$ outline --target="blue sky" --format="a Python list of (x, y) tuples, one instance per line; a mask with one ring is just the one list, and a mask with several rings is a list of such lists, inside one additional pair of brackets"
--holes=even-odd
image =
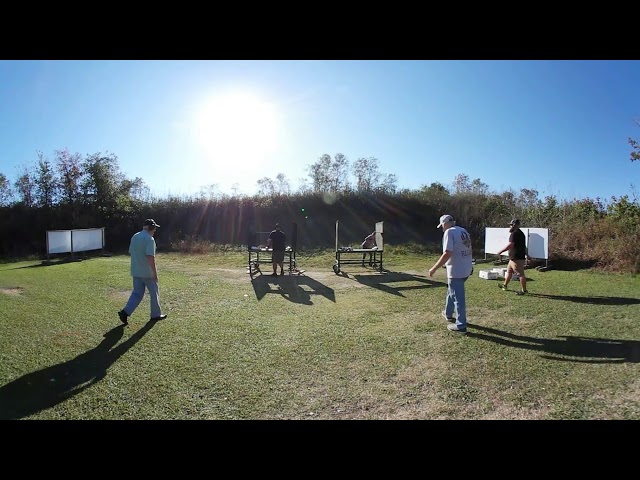
[(640, 83), (640, 61), (461, 61), (340, 60), (280, 61), (105, 61), (0, 61), (0, 171), (13, 183), (21, 166), (36, 163), (38, 150), (53, 161), (55, 149), (85, 155), (99, 152), (117, 155), (122, 172), (130, 178), (141, 177), (156, 196), (197, 194), (203, 186), (215, 184), (220, 192), (256, 193), (258, 179), (284, 174), (296, 190), (308, 167), (322, 155), (342, 153), (352, 162), (362, 157), (377, 157), (381, 173), (397, 175), (398, 187), (414, 189), (437, 181), (449, 187), (458, 173), (484, 182), (494, 191), (529, 188), (564, 199), (636, 195), (640, 177), (640, 162), (630, 162), (629, 136), (640, 141)]

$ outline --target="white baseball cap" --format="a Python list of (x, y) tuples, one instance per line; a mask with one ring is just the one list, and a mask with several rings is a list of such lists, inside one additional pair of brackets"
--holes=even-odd
[(440, 217), (440, 222), (437, 226), (436, 228), (440, 228), (441, 227), (445, 224), (447, 223), (454, 222), (455, 221), (453, 217), (451, 215), (445, 214)]

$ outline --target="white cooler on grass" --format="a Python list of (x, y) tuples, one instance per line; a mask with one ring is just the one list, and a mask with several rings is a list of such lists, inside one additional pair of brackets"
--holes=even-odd
[[(505, 278), (507, 270), (507, 268), (494, 268), (490, 271), (495, 273), (497, 274), (498, 278)], [(513, 280), (519, 280), (519, 276), (517, 272), (513, 272), (512, 277)]]
[(498, 273), (493, 271), (487, 270), (480, 270), (479, 273), (479, 277), (483, 279), (494, 280), (498, 278)]
[(499, 278), (504, 278), (507, 270), (506, 268), (502, 268), (496, 267), (497, 268), (492, 268), (491, 272), (496, 272)]

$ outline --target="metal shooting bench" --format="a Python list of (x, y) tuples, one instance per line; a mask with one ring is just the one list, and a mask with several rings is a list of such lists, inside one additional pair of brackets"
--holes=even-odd
[[(262, 274), (260, 267), (261, 263), (267, 263), (271, 270), (272, 264), (272, 255), (273, 249), (262, 245), (262, 240), (266, 246), (268, 237), (271, 232), (249, 232), (249, 236), (247, 244), (248, 256), (247, 273), (252, 276), (258, 273)], [(285, 257), (284, 264), (288, 264), (287, 272), (291, 275), (295, 274), (299, 275), (305, 272), (297, 268), (296, 256), (297, 234), (297, 224), (292, 221), (292, 227), (291, 236), (286, 239), (290, 241), (290, 245), (285, 248)]]
[[(339, 221), (335, 221), (335, 262), (333, 266), (333, 270), (335, 274), (339, 274), (341, 270), (341, 266), (347, 264), (364, 266), (365, 262), (362, 255), (371, 254), (369, 265), (373, 267), (380, 272), (383, 273), (383, 222), (376, 222), (375, 228), (376, 247), (370, 249), (346, 247), (339, 247)], [(343, 255), (347, 257), (354, 254), (358, 255), (358, 259), (342, 259)]]

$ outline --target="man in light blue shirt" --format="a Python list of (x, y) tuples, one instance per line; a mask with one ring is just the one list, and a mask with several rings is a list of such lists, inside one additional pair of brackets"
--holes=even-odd
[[(442, 215), (437, 228), (443, 227), (443, 253), (436, 263), (429, 271), (430, 278), (442, 265), (446, 265), (448, 287), (445, 308), (442, 314), (449, 323), (447, 326), (448, 330), (463, 334), (467, 333), (467, 325), (465, 291), (465, 281), (473, 273), (472, 244), (470, 236), (466, 229), (456, 225), (454, 218), (450, 215)], [(454, 309), (457, 313), (457, 318), (453, 318)]]
[(133, 290), (126, 305), (118, 314), (122, 324), (128, 324), (128, 316), (131, 316), (144, 297), (146, 287), (149, 293), (151, 304), (151, 321), (164, 320), (168, 315), (162, 314), (159, 300), (158, 277), (155, 259), (156, 245), (154, 235), (159, 225), (152, 219), (146, 219), (143, 224), (143, 230), (133, 235), (130, 242), (129, 251), (131, 258), (130, 272), (133, 279)]

